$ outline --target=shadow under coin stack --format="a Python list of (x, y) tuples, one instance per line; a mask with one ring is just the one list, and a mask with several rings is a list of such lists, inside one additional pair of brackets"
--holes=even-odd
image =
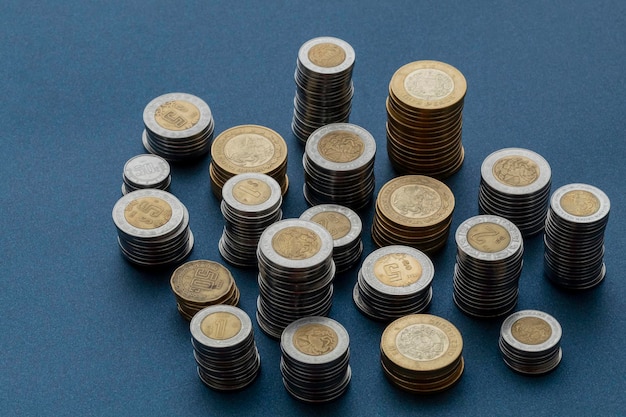
[(122, 195), (141, 189), (160, 189), (168, 192), (171, 183), (170, 166), (166, 160), (157, 155), (151, 154), (142, 154), (129, 159), (124, 166), (123, 172), (123, 176)]
[(344, 327), (334, 320), (326, 317), (307, 317), (297, 320), (286, 327), (281, 336), (281, 350), (282, 354), (280, 367), (284, 386), (291, 395), (304, 402), (317, 403), (330, 401), (339, 397), (347, 390), (351, 377), (349, 341), (349, 336)]
[(159, 266), (178, 263), (184, 260), (192, 250), (194, 242), (193, 235), (189, 227), (189, 215), (185, 206), (173, 195), (165, 191), (154, 189), (133, 191), (120, 198), (114, 206), (112, 216), (118, 231), (118, 241), (122, 254), (131, 262), (137, 265), (146, 267)]
[(151, 153), (159, 155), (169, 161), (180, 161), (198, 158), (206, 154), (209, 150), (214, 131), (214, 122), (209, 106), (201, 98), (185, 93), (169, 93), (153, 99), (144, 110), (143, 117), (145, 128), (142, 138), (144, 147)]
[(449, 188), (442, 182), (426, 176), (416, 175), (408, 175), (395, 178), (386, 183), (378, 193), (372, 228), (372, 238), (379, 247), (391, 245), (404, 245), (416, 248), (428, 254), (435, 252), (444, 246), (448, 238), (455, 202), (454, 196)]
[(281, 205), (282, 199), (280, 187), (274, 179), (264, 174), (252, 173), (235, 175), (226, 182), (222, 190), (223, 199), (221, 203), (221, 211), (225, 221), (224, 230), (219, 242), (219, 251), (223, 258), (232, 265), (243, 267), (253, 267), (257, 265), (257, 257), (256, 252), (259, 239), (265, 228), (281, 219), (282, 215)]
[(462, 113), (467, 86), (466, 81), (462, 73), (450, 65), (442, 62), (426, 60), (409, 63), (397, 70), (390, 82), (388, 99), (386, 103), (387, 113), (387, 149), (390, 162), (397, 171), (406, 174), (420, 174), (440, 178), (446, 178), (459, 170), (464, 160), (464, 150), (462, 144)]
[(353, 300), (358, 309), (369, 318), (382, 321), (390, 321), (409, 314), (423, 313), (429, 306), (432, 298), (432, 289), (431, 285), (434, 274), (434, 266), (432, 262), (425, 254), (418, 250), (407, 246), (394, 245), (378, 249), (371, 253), (364, 261), (358, 275), (358, 279), (353, 291)]
[(251, 320), (245, 312), (237, 307), (224, 305), (214, 305), (206, 308), (197, 313), (190, 322), (191, 340), (197, 365), (197, 372), (202, 382), (210, 388), (220, 391), (231, 391), (241, 389), (252, 383), (257, 376), (260, 368), (260, 358), (256, 345)]
[(382, 334), (381, 341), (381, 362), (384, 373), (391, 383), (407, 391), (424, 394), (441, 392), (453, 386), (461, 378), (464, 368), (464, 360), (462, 356), (463, 341), (460, 332), (453, 324), (442, 318), (427, 314), (415, 314), (400, 318), (389, 324)]
[(610, 202), (608, 196), (599, 189), (591, 185), (575, 183), (563, 186), (555, 191), (551, 197), (550, 206), (546, 220), (544, 240), (545, 247), (544, 256), (544, 271), (549, 280), (555, 284), (567, 289), (578, 290), (590, 289), (602, 282), (606, 274), (606, 268), (604, 262), (604, 233), (608, 221), (610, 209)]
[(345, 41), (332, 37), (318, 37), (310, 40), (303, 44), (298, 53), (297, 64), (295, 74), (296, 92), (294, 100), (294, 112), (292, 124), (292, 130), (294, 134), (302, 143), (306, 142), (312, 132), (318, 128), (330, 123), (347, 122), (349, 118), (353, 93), (352, 72), (355, 60), (355, 53), (352, 47)]
[(279, 338), (284, 328), (292, 322), (302, 317), (327, 315), (332, 305), (333, 283), (335, 268), (332, 256), (333, 252), (333, 239), (328, 231), (315, 222), (296, 219), (285, 219), (271, 225), (262, 233), (258, 246), (258, 264), (259, 270), (258, 281), (260, 294), (257, 300), (257, 321), (262, 330), (271, 337)]
[(336, 123), (323, 126), (312, 133), (306, 144), (303, 160), (305, 179), (303, 191), (306, 200), (312, 206), (325, 203), (342, 205), (358, 211), (370, 202), (375, 188), (374, 165), (376, 149), (376, 142), (372, 135), (366, 130), (356, 125), (345, 123)]
[(288, 154), (286, 142), (278, 133), (264, 126), (252, 125), (239, 125), (231, 128), (219, 134), (215, 139), (211, 147), (211, 161), (209, 169), (212, 190), (217, 199), (222, 199), (222, 189), (227, 180), (236, 175), (250, 172), (265, 174), (275, 179), (281, 187), (281, 191), (284, 196), (288, 188), (287, 163)]
[(236, 306), (239, 302), (240, 292), (230, 271), (222, 265), (216, 262), (207, 260), (194, 260), (179, 266), (173, 273), (170, 279), (170, 284), (176, 300), (178, 310), (182, 317), (190, 321), (197, 312), (211, 305), (223, 304)]
[(524, 237), (535, 235), (544, 229), (546, 215), (550, 195), (551, 179), (551, 169), (547, 161), (537, 153), (526, 149), (516, 148), (505, 148), (490, 154), (483, 162), (481, 168), (481, 179), (479, 193), (479, 209), (481, 214), (497, 215), (506, 218), (511, 221), (517, 226)]
[(488, 215), (479, 215), (466, 220), (458, 228), (456, 232), (457, 251), (453, 287), (453, 299), (458, 308), (468, 315), (481, 318), (496, 317), (509, 313), (517, 304), (519, 289), (519, 278), (521, 274), (523, 262), (523, 239), (520, 231), (513, 223), (503, 217)]
[(505, 319), (501, 327), (499, 345), (504, 361), (510, 368), (520, 373), (531, 375), (537, 375), (546, 373), (556, 368), (562, 359), (562, 351), (560, 344), (562, 333), (561, 326), (555, 318), (544, 312), (533, 310), (522, 310), (514, 313)]

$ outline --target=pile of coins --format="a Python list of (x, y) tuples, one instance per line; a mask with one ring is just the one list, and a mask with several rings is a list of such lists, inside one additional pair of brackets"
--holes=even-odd
[(223, 258), (232, 265), (243, 267), (254, 267), (257, 263), (257, 257), (256, 252), (259, 239), (265, 228), (282, 218), (282, 197), (279, 184), (272, 178), (265, 174), (253, 173), (237, 174), (227, 181), (222, 190), (221, 210), (225, 223), (224, 230), (219, 242), (219, 251)]
[(327, 124), (348, 121), (351, 109), (351, 103), (354, 90), (352, 80), (352, 72), (355, 60), (355, 53), (352, 47), (345, 41), (332, 37), (318, 37), (305, 42), (301, 47), (298, 53), (295, 75), (296, 91), (294, 101), (294, 112), (292, 124), (292, 130), (294, 134), (302, 143), (306, 142), (312, 132), (318, 128)]
[(333, 258), (336, 268), (337, 273), (343, 272), (349, 269), (358, 262), (363, 250), (363, 244), (361, 239), (362, 229), (362, 222), (359, 216), (352, 210), (344, 206), (331, 204), (322, 204), (310, 208), (303, 212), (299, 219), (313, 221), (323, 226), (331, 235), (333, 239)]
[(176, 269), (171, 276), (170, 281), (171, 288), (175, 296), (178, 310), (182, 317), (190, 321), (197, 312), (209, 306), (223, 304), (236, 306), (239, 302), (240, 292), (230, 271), (222, 265), (216, 262), (207, 260), (194, 260), (183, 264)]
[(129, 159), (124, 166), (123, 174), (122, 195), (141, 189), (160, 189), (168, 192), (171, 183), (170, 166), (166, 160), (156, 155), (150, 154), (142, 154)]
[(193, 95), (184, 93), (168, 93), (154, 99), (144, 108), (143, 118), (145, 129), (142, 136), (142, 142), (147, 151), (161, 156), (169, 161), (179, 161), (195, 159), (206, 154), (209, 150), (214, 131), (214, 123), (210, 108), (202, 99)]
[(432, 289), (431, 285), (434, 274), (434, 266), (432, 262), (425, 254), (418, 250), (407, 246), (394, 245), (378, 249), (371, 253), (364, 261), (358, 274), (358, 279), (353, 291), (353, 300), (358, 309), (366, 316), (376, 320), (387, 321), (393, 320), (409, 314), (422, 313), (429, 307), (432, 297)]
[(537, 153), (526, 149), (516, 148), (505, 148), (490, 154), (483, 162), (481, 168), (481, 178), (479, 192), (479, 206), (480, 214), (488, 214), (501, 216), (511, 221), (517, 226), (524, 237), (531, 236), (543, 231), (550, 194), (551, 180), (551, 169), (547, 161)]
[(468, 219), (459, 226), (456, 232), (457, 251), (453, 285), (453, 293), (454, 301), (458, 308), (468, 315), (484, 318), (501, 316), (512, 311), (517, 303), (519, 289), (519, 278), (521, 274), (523, 262), (523, 239), (520, 231), (513, 223), (502, 217), (490, 215), (480, 215)]
[(260, 358), (256, 345), (251, 321), (248, 315), (237, 307), (225, 305), (214, 305), (206, 308), (198, 312), (190, 322), (191, 340), (194, 351), (194, 357), (197, 364), (197, 372), (202, 382), (210, 388), (220, 391), (230, 391), (242, 389), (252, 383), (257, 376), (260, 368)]
[(278, 338), (287, 325), (300, 318), (310, 316), (327, 316), (332, 304), (333, 282), (335, 267), (332, 256), (333, 252), (333, 239), (329, 232), (320, 225), (312, 221), (296, 219), (286, 219), (277, 222), (266, 228), (260, 238), (257, 251), (259, 272), (258, 281), (260, 294), (257, 300), (257, 321), (262, 330), (271, 337)]
[(599, 284), (604, 279), (606, 272), (604, 261), (604, 232), (608, 221), (610, 209), (610, 201), (606, 194), (596, 187), (585, 184), (570, 184), (557, 189), (552, 195), (545, 226), (544, 242), (545, 246), (544, 257), (545, 274), (554, 283), (567, 289), (582, 290), (591, 288)]
[(286, 327), (281, 336), (281, 362), (280, 367), (284, 385), (287, 391), (294, 397), (302, 401), (313, 403), (327, 402), (339, 397), (347, 390), (351, 377), (349, 341), (349, 336), (344, 327), (334, 320), (326, 317), (307, 317), (297, 320)]
[(386, 377), (395, 385), (407, 391), (424, 394), (440, 392), (452, 387), (460, 378), (464, 369), (464, 360), (462, 356), (463, 341), (460, 333), (454, 325), (441, 317), (425, 314), (414, 314), (397, 319), (387, 326), (381, 337), (381, 364)]
[(409, 63), (398, 69), (392, 77), (389, 87), (389, 96), (386, 103), (387, 115), (387, 151), (392, 166), (401, 173), (426, 175), (438, 178), (448, 177), (459, 170), (464, 159), (464, 150), (462, 144), (462, 113), (467, 86), (466, 80), (460, 71), (448, 64), (436, 61), (425, 60)]
[(131, 192), (120, 198), (115, 205), (112, 212), (113, 220), (118, 232), (118, 243), (125, 258), (136, 265), (150, 267), (177, 263), (183, 261), (189, 254), (193, 248), (194, 240), (189, 225), (189, 215), (187, 209), (177, 198), (168, 192), (156, 189), (146, 189)]
[(288, 155), (286, 142), (278, 133), (264, 126), (252, 125), (239, 125), (226, 130), (216, 137), (211, 147), (211, 161), (209, 168), (211, 183), (211, 188), (214, 194), (218, 199), (222, 199), (222, 189), (227, 180), (238, 174), (253, 172), (265, 174), (275, 179), (281, 187), (282, 195), (286, 193), (288, 187), (287, 166), (287, 159)]
[(379, 247), (391, 245), (404, 245), (416, 248), (426, 253), (432, 253), (442, 248), (445, 244), (448, 238), (455, 202), (454, 196), (449, 188), (442, 182), (426, 176), (416, 175), (407, 175), (392, 179), (383, 186), (377, 196), (375, 213), (372, 228), (372, 238)]
[(501, 327), (499, 345), (504, 361), (510, 368), (520, 373), (532, 375), (544, 374), (556, 368), (562, 359), (562, 351), (560, 344), (562, 333), (561, 327), (557, 320), (549, 314), (535, 310), (522, 310), (514, 313), (505, 319)]
[(305, 198), (310, 205), (315, 205), (327, 203), (343, 205), (358, 211), (371, 201), (375, 186), (374, 169), (374, 162), (376, 150), (376, 142), (372, 135), (366, 130), (356, 125), (347, 123), (334, 123), (322, 127), (314, 131), (307, 141), (303, 158), (303, 163), (305, 179), (303, 190)]

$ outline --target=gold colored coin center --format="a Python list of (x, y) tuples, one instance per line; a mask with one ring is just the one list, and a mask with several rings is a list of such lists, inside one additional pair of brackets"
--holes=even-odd
[(188, 300), (195, 302), (207, 302), (216, 300), (228, 293), (233, 280), (229, 271), (223, 266), (217, 262), (197, 260), (187, 263), (175, 270), (172, 276), (172, 283), (182, 296)]
[(321, 238), (314, 232), (306, 228), (302, 227), (292, 226), (283, 229), (276, 233), (272, 240), (272, 246), (277, 253), (287, 259), (300, 260), (310, 258), (319, 252), (322, 244)]
[(574, 216), (583, 217), (589, 216), (597, 212), (600, 207), (600, 200), (592, 193), (585, 190), (574, 190), (566, 193), (561, 197), (560, 202), (561, 207), (568, 213)]
[(325, 325), (312, 323), (304, 325), (298, 328), (293, 335), (293, 345), (302, 353), (313, 356), (320, 356), (333, 351), (338, 346), (338, 337), (335, 331), (331, 328)]
[(416, 219), (429, 217), (438, 211), (442, 206), (442, 201), (441, 197), (436, 191), (429, 187), (417, 184), (408, 184), (400, 187), (392, 193), (390, 200), (392, 208), (399, 214), (405, 217)]
[(248, 205), (257, 205), (263, 203), (269, 199), (271, 195), (271, 189), (269, 185), (263, 181), (255, 179), (246, 179), (236, 183), (233, 188), (232, 193), (234, 198), (240, 203)]
[(322, 212), (313, 216), (311, 220), (319, 224), (331, 233), (333, 240), (337, 240), (347, 235), (350, 231), (352, 227), (349, 218), (342, 213), (334, 212)]
[(546, 342), (552, 334), (551, 326), (543, 319), (536, 317), (523, 317), (513, 323), (511, 330), (512, 336), (520, 342), (529, 345), (537, 345)]
[(271, 160), (275, 152), (274, 146), (270, 140), (261, 135), (253, 133), (245, 133), (232, 137), (224, 146), (224, 155), (234, 164), (243, 168), (253, 168), (264, 165)]
[(309, 50), (308, 55), (309, 60), (316, 66), (328, 68), (335, 67), (343, 63), (346, 58), (346, 54), (343, 48), (333, 43), (321, 43), (316, 45), (315, 45)]
[(219, 340), (224, 340), (229, 339), (237, 335), (242, 330), (242, 324), (240, 319), (234, 314), (226, 312), (216, 312), (211, 314), (210, 314), (202, 320), (200, 327), (203, 334), (212, 339)]
[(125, 219), (131, 226), (143, 229), (155, 229), (167, 223), (172, 218), (172, 208), (166, 201), (156, 197), (140, 197), (130, 202), (126, 207), (124, 213)]
[(192, 103), (182, 100), (174, 100), (165, 103), (158, 107), (155, 112), (155, 120), (163, 128), (174, 131), (180, 131), (188, 129), (196, 125), (200, 118), (200, 110)]
[(353, 161), (360, 157), (366, 148), (361, 138), (357, 135), (348, 131), (334, 131), (323, 136), (318, 143), (318, 150), (321, 156), (332, 162), (341, 163), (345, 163)]
[(473, 226), (467, 231), (467, 239), (471, 246), (482, 252), (491, 253), (498, 252), (507, 248), (511, 241), (511, 237), (508, 231), (503, 226), (489, 222), (484, 223), (480, 223)]
[(423, 68), (414, 71), (407, 75), (404, 81), (404, 88), (410, 95), (418, 99), (427, 100), (437, 100), (445, 98), (453, 92), (454, 88), (454, 80), (447, 74), (440, 70), (432, 68)]
[(408, 286), (416, 282), (421, 278), (423, 270), (419, 261), (410, 255), (399, 253), (385, 255), (376, 261), (373, 268), (375, 277), (384, 284), (395, 287), (403, 287)]
[(438, 358), (444, 355), (449, 348), (450, 344), (449, 340), (444, 331), (432, 325), (426, 324), (413, 324), (401, 330), (396, 337), (396, 345), (400, 353), (410, 359), (417, 361), (430, 361)]
[(492, 170), (495, 178), (500, 182), (508, 186), (521, 187), (531, 184), (539, 178), (540, 172), (539, 166), (535, 162), (528, 158), (523, 156), (510, 156), (499, 159), (494, 165)]

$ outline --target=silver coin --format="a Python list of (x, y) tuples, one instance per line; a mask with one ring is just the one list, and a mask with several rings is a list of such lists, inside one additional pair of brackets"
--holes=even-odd
[[(329, 75), (340, 74), (348, 70), (354, 65), (355, 59), (355, 54), (354, 50), (350, 44), (340, 39), (333, 37), (317, 37), (305, 42), (300, 48), (298, 54), (298, 60), (306, 69), (319, 74)], [(340, 64), (330, 67), (322, 66), (318, 65), (311, 61), (309, 54), (312, 48), (325, 44), (330, 44), (343, 50), (345, 57)]]
[[(190, 323), (190, 332), (195, 341), (212, 350), (226, 350), (235, 348), (246, 341), (249, 338), (252, 331), (252, 324), (248, 315), (242, 310), (237, 307), (226, 305), (213, 305), (205, 308), (199, 311), (194, 317)], [(216, 313), (226, 313), (236, 317), (239, 321), (240, 327), (234, 336), (227, 338), (217, 338), (211, 337), (203, 332), (202, 327), (203, 321), (209, 316)], [(220, 331), (220, 328), (215, 331)]]
[[(319, 128), (310, 136), (305, 148), (306, 154), (310, 161), (317, 166), (330, 172), (348, 172), (358, 170), (362, 167), (370, 163), (374, 159), (376, 152), (376, 143), (374, 137), (365, 129), (357, 125), (348, 123), (334, 123)], [(359, 145), (363, 149), (358, 156), (346, 162), (336, 162), (325, 158), (319, 151), (320, 142), (325, 136), (338, 132), (349, 132), (351, 140), (357, 137), (361, 142)]]
[[(285, 328), (281, 336), (281, 349), (283, 353), (299, 363), (323, 368), (325, 365), (334, 363), (338, 361), (347, 354), (349, 347), (349, 337), (348, 333), (344, 327), (336, 321), (327, 317), (306, 317), (295, 321)], [(335, 346), (321, 346), (322, 349), (315, 345), (311, 345), (311, 349), (315, 349), (315, 354), (307, 354), (295, 345), (295, 338), (297, 331), (305, 326), (313, 326), (317, 328), (329, 328), (336, 336), (337, 341)]]
[[(225, 202), (229, 205), (230, 210), (238, 214), (251, 212), (257, 214), (275, 210), (282, 200), (281, 190), (278, 182), (268, 175), (257, 173), (246, 173), (236, 175), (227, 180), (222, 189), (222, 195)], [(264, 184), (269, 188), (270, 193), (266, 200), (259, 203), (251, 204), (245, 201), (240, 201), (233, 195), (233, 191), (236, 186), (244, 192), (250, 193), (251, 200), (256, 202), (259, 197), (258, 190), (254, 189), (258, 186), (258, 181)], [(251, 185), (246, 186), (247, 182)]]
[(124, 164), (123, 174), (124, 182), (131, 187), (140, 188), (160, 188), (158, 186), (167, 182), (170, 177), (170, 167), (168, 162), (157, 155), (149, 154), (141, 154), (130, 159)]
[[(523, 246), (523, 241), (522, 236), (518, 228), (513, 223), (506, 219), (499, 216), (487, 215), (478, 215), (470, 218), (461, 223), (457, 229), (455, 236), (458, 250), (478, 260), (491, 262), (504, 260), (518, 253)], [(472, 245), (468, 239), (468, 233), (471, 228), (480, 224), (494, 224), (503, 227), (509, 235), (510, 242), (504, 249), (493, 252), (488, 252), (478, 249)]]
[[(486, 157), (481, 166), (481, 177), (491, 188), (504, 195), (509, 196), (517, 196), (530, 195), (544, 191), (547, 185), (549, 187), (551, 179), (551, 168), (547, 161), (540, 155), (530, 150), (521, 148), (505, 148), (494, 152)], [(505, 170), (501, 175), (507, 178), (503, 180), (498, 178), (494, 173), (495, 168), (501, 172)], [(500, 164), (504, 167), (500, 169)]]

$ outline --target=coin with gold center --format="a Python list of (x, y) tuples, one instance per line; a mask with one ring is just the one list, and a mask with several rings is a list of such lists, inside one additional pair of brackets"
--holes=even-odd
[(343, 63), (346, 58), (346, 54), (343, 48), (337, 44), (325, 42), (314, 45), (308, 52), (308, 56), (312, 63), (321, 67), (335, 67)]
[(530, 345), (534, 345), (544, 343), (549, 339), (552, 333), (552, 330), (549, 324), (541, 318), (537, 317), (523, 317), (512, 323), (511, 332), (513, 337), (522, 343)]
[(512, 238), (506, 228), (496, 223), (485, 222), (474, 225), (467, 231), (467, 241), (477, 250), (488, 253), (492, 253), (501, 251), (508, 247)]
[(173, 100), (161, 104), (156, 110), (154, 116), (157, 123), (163, 128), (175, 131), (179, 131), (188, 129), (194, 126), (200, 119), (200, 110), (190, 102), (183, 100)]
[(205, 317), (202, 321), (200, 327), (202, 331), (207, 337), (218, 340), (223, 340), (232, 338), (240, 332), (242, 327), (242, 324), (239, 318), (235, 315), (228, 312), (216, 312)]
[(597, 212), (600, 206), (598, 198), (588, 191), (582, 190), (574, 190), (566, 193), (561, 197), (560, 202), (561, 207), (568, 213), (574, 216), (583, 217), (589, 216)]
[(422, 266), (418, 260), (412, 256), (402, 253), (395, 253), (381, 257), (375, 262), (373, 270), (375, 277), (384, 284), (395, 287), (404, 287), (415, 283), (422, 277)]
[(312, 230), (301, 227), (288, 227), (279, 231), (272, 240), (272, 245), (275, 251), (282, 256), (288, 259), (298, 260), (310, 258), (319, 252), (322, 243), (320, 237)]
[(343, 130), (336, 130), (325, 134), (319, 141), (318, 146), (318, 150), (321, 156), (332, 162), (343, 163), (354, 161), (362, 155), (365, 149), (365, 145), (360, 137), (356, 134), (352, 132)]
[(324, 211), (312, 216), (311, 220), (321, 225), (330, 232), (334, 240), (340, 239), (347, 235), (352, 230), (352, 225), (349, 218), (345, 215), (343, 213), (331, 211)]
[(131, 201), (126, 207), (124, 211), (124, 216), (128, 223), (133, 226), (142, 229), (155, 229), (164, 225), (172, 218), (172, 208), (166, 201), (157, 197), (141, 197)]
[(268, 200), (272, 194), (272, 190), (266, 182), (257, 179), (252, 178), (248, 179), (245, 179), (238, 182), (233, 186), (232, 193), (233, 197), (240, 203), (250, 205), (258, 205)]
[(528, 158), (523, 156), (500, 158), (493, 166), (493, 173), (496, 179), (504, 184), (517, 187), (529, 185), (538, 179), (540, 174), (538, 164)]
[(293, 344), (302, 353), (309, 355), (317, 356), (326, 354), (335, 349), (338, 343), (338, 337), (336, 332), (331, 327), (317, 323), (310, 323), (297, 328), (293, 336)]

